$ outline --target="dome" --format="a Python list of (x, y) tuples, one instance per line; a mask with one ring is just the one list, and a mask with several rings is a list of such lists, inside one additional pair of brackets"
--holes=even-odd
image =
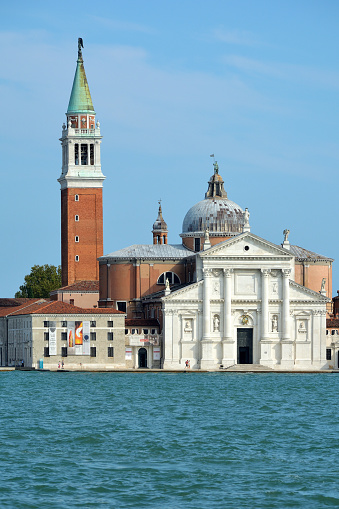
[(189, 209), (184, 219), (182, 229), (182, 235), (195, 232), (204, 233), (208, 228), (210, 235), (215, 236), (218, 234), (221, 236), (230, 236), (242, 233), (244, 224), (244, 212), (239, 205), (226, 198), (207, 198), (199, 202)]
[(199, 202), (189, 210), (184, 218), (181, 237), (198, 235), (201, 236), (208, 229), (211, 237), (228, 237), (236, 235), (243, 232), (244, 222), (245, 224), (244, 212), (240, 206), (227, 198), (227, 194), (224, 188), (224, 182), (219, 172), (219, 166), (215, 160), (214, 167), (214, 173), (208, 183), (208, 189), (205, 195), (205, 199)]

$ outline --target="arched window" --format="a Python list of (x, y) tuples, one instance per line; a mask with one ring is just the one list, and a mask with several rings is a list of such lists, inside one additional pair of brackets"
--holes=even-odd
[(170, 285), (176, 284), (180, 284), (181, 283), (179, 277), (173, 272), (163, 272), (159, 277), (157, 281), (157, 284), (165, 285), (166, 281), (167, 278), (168, 280)]

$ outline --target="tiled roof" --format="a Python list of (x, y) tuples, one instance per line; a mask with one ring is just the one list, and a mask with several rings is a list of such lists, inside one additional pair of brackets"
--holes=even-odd
[(326, 322), (326, 327), (329, 328), (339, 328), (339, 319), (327, 319)]
[(154, 319), (140, 319), (137, 318), (133, 319), (126, 319), (125, 321), (125, 325), (128, 326), (138, 326), (142, 327), (146, 326), (153, 327), (159, 327), (159, 323), (158, 320)]
[(9, 307), (18, 306), (28, 302), (36, 301), (38, 299), (34, 298), (0, 298), (0, 307)]
[[(31, 306), (36, 304), (38, 302), (42, 302), (44, 303), (51, 302), (44, 299), (31, 298), (29, 299), (22, 299), (27, 301), (21, 304), (22, 305), (17, 305), (0, 307), (0, 317), (2, 317), (13, 314), (14, 312), (24, 310), (31, 309)], [(13, 299), (15, 301), (19, 299)], [(26, 312), (22, 314), (26, 314)]]
[(99, 260), (103, 260), (111, 258), (132, 259), (130, 258), (149, 259), (182, 259), (193, 255), (194, 253), (180, 244), (177, 245), (161, 244), (140, 245), (136, 244), (100, 257)]
[(67, 293), (72, 292), (76, 293), (77, 292), (81, 293), (90, 292), (95, 292), (95, 293), (99, 292), (99, 281), (79, 281), (72, 284), (58, 289), (51, 292), (51, 295), (61, 292), (65, 292)]
[(124, 315), (124, 313), (120, 311), (116, 310), (112, 308), (81, 308), (64, 302), (58, 301), (43, 301), (41, 302), (34, 303), (28, 306), (23, 306), (18, 309), (14, 308), (14, 310), (10, 313), (12, 317), (13, 315), (34, 314), (43, 314), (47, 315), (54, 314), (63, 314), (86, 315), (102, 314), (109, 315), (115, 314)]
[(332, 261), (334, 260), (330, 258), (313, 252), (305, 249), (301, 247), (295, 245), (291, 245), (290, 248), (290, 252), (299, 259), (304, 259), (319, 260), (317, 261), (323, 260)]

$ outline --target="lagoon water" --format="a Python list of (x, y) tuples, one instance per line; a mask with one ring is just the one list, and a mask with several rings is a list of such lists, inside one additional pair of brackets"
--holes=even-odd
[(338, 467), (338, 410), (339, 377), (334, 374), (287, 374), (213, 373), (209, 374), (127, 373), (89, 373), (9, 372), (0, 374), (1, 455), (0, 507), (9, 508), (209, 508), (318, 508), (339, 506)]

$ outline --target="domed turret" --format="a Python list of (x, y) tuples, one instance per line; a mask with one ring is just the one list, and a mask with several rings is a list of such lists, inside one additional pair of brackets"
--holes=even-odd
[(224, 182), (219, 172), (218, 162), (214, 162), (214, 173), (208, 183), (208, 189), (205, 195), (205, 199), (199, 202), (189, 209), (184, 219), (181, 236), (186, 247), (195, 251), (200, 251), (202, 247), (202, 240), (205, 236), (205, 231), (208, 229), (211, 245), (213, 245), (243, 232), (244, 222), (244, 212), (240, 206), (227, 198), (227, 194), (224, 188)]
[(167, 244), (167, 237), (168, 231), (166, 222), (164, 220), (162, 215), (161, 200), (159, 200), (159, 206), (158, 215), (156, 220), (153, 225), (153, 231), (152, 229), (153, 237), (153, 244)]

